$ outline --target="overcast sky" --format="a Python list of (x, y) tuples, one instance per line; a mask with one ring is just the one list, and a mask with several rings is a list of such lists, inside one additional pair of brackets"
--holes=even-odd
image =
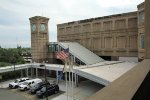
[(80, 20), (84, 19), (97, 17), (115, 14), (129, 12), (136, 11), (137, 9), (137, 5), (144, 1), (145, 0), (0, 0), (0, 46), (8, 48), (15, 47), (16, 47), (18, 43), (20, 45), (23, 47), (29, 47), (31, 46), (30, 27), (29, 18), (35, 16), (44, 16), (50, 18), (49, 23), (49, 36), (50, 40), (48, 41), (52, 42), (57, 41), (57, 24)]

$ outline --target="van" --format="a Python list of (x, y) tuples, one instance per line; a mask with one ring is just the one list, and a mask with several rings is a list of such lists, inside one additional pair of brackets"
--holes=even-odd
[(26, 90), (30, 89), (30, 86), (34, 84), (36, 84), (42, 82), (42, 80), (38, 78), (35, 79), (29, 80), (28, 80), (24, 82), (24, 83), (19, 85), (18, 89), (21, 90)]

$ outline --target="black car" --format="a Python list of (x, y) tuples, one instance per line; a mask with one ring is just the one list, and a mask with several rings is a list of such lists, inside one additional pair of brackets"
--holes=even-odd
[(55, 89), (54, 93), (55, 93), (59, 92), (59, 88), (58, 84), (51, 84), (54, 88)]
[(41, 82), (35, 85), (36, 86), (31, 87), (29, 91), (31, 94), (35, 94), (36, 92), (40, 90), (45, 86), (46, 86), (47, 83), (47, 86), (51, 84), (48, 82)]
[(46, 86), (45, 86), (40, 90), (36, 92), (36, 95), (41, 98), (44, 98), (45, 97), (56, 93), (59, 92), (59, 86), (56, 84), (50, 84), (52, 85), (48, 85), (47, 88), (47, 94), (46, 91)]

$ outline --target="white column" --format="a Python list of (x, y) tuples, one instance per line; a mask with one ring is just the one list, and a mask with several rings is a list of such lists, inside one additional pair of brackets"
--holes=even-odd
[(78, 87), (79, 80), (79, 77), (78, 74), (76, 80), (77, 78), (76, 82), (77, 81), (76, 83), (77, 87)]
[(21, 77), (23, 77), (23, 69), (21, 69)]
[(71, 87), (71, 76), (70, 78), (71, 73), (69, 69), (69, 83), (68, 87), (69, 85), (69, 91)]
[(66, 70), (65, 74), (66, 86), (67, 99), (68, 100), (68, 83), (67, 76), (67, 72)]
[(31, 68), (31, 77), (33, 77), (33, 68)]
[(28, 67), (26, 70), (26, 75), (28, 78)]
[(59, 81), (59, 79), (58, 70), (57, 72), (56, 70), (56, 75), (57, 85)]
[(72, 100), (74, 100), (74, 78), (73, 75), (74, 77), (73, 69), (72, 70)]
[(75, 62), (75, 57), (74, 55), (73, 61)]
[(77, 76), (76, 78), (76, 73), (74, 73), (75, 81), (75, 86), (77, 86), (77, 81), (76, 80)]
[(38, 77), (38, 68), (36, 68), (36, 77)]

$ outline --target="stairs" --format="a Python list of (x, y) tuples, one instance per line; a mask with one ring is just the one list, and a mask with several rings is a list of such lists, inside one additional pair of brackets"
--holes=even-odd
[(82, 64), (89, 65), (94, 64), (99, 62), (103, 62), (104, 60), (89, 50), (78, 43), (74, 42), (58, 42), (59, 48), (59, 50), (69, 48), (69, 52), (73, 58), (74, 62), (79, 63), (77, 64)]

